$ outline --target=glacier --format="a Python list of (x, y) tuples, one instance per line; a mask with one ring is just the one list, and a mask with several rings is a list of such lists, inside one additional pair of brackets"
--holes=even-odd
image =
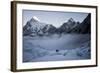
[(38, 36), (34, 37), (26, 36), (23, 37), (23, 62), (34, 62), (49, 61), (55, 61), (70, 60), (78, 60), (91, 59), (91, 48), (90, 41), (91, 39), (90, 34), (63, 34), (63, 35), (59, 37), (59, 35), (57, 34), (53, 34), (55, 35), (48, 36), (44, 36), (42, 37)]

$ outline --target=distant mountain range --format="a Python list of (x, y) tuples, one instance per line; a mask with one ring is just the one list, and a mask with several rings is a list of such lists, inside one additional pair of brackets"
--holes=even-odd
[(75, 19), (71, 18), (66, 22), (62, 24), (59, 28), (57, 28), (51, 24), (48, 24), (40, 22), (40, 20), (36, 17), (35, 16), (30, 19), (23, 28), (23, 35), (26, 36), (28, 35), (33, 36), (37, 36), (37, 35), (41, 36), (55, 34), (65, 34), (69, 33), (82, 34), (86, 34), (86, 33), (90, 34), (91, 32), (91, 14), (87, 14), (89, 15), (84, 19), (82, 23), (74, 21), (74, 20)]

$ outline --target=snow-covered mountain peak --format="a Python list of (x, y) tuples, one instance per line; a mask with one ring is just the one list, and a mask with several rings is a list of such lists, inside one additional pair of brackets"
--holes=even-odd
[(37, 18), (39, 17), (34, 16), (30, 19), (33, 21), (37, 21), (39, 22), (41, 21)]

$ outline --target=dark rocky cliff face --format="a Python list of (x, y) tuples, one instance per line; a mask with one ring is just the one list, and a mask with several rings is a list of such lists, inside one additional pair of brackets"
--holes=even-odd
[(70, 31), (72, 32), (70, 33), (83, 33), (81, 34), (91, 33), (91, 14), (89, 13), (87, 17), (84, 19), (82, 23), (78, 25)]
[(86, 18), (81, 24), (81, 32), (84, 33), (91, 33), (91, 14), (89, 14)]
[(60, 26), (62, 27), (58, 28), (58, 33), (70, 33), (70, 32), (75, 25), (77, 25), (77, 21), (76, 23), (73, 18), (70, 18), (67, 22), (63, 23), (64, 24)]

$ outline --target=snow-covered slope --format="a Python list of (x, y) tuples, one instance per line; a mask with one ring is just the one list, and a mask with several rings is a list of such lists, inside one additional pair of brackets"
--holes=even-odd
[(23, 35), (33, 35), (33, 36), (38, 34), (39, 33), (43, 34), (41, 33), (43, 33), (42, 30), (47, 24), (43, 23), (41, 23), (37, 17), (32, 17), (26, 24), (23, 28)]
[(33, 16), (26, 24), (23, 28), (23, 35), (26, 36), (26, 35), (35, 36), (39, 35), (40, 36), (52, 33), (54, 33), (56, 29), (53, 25), (44, 23), (40, 21), (37, 17)]

